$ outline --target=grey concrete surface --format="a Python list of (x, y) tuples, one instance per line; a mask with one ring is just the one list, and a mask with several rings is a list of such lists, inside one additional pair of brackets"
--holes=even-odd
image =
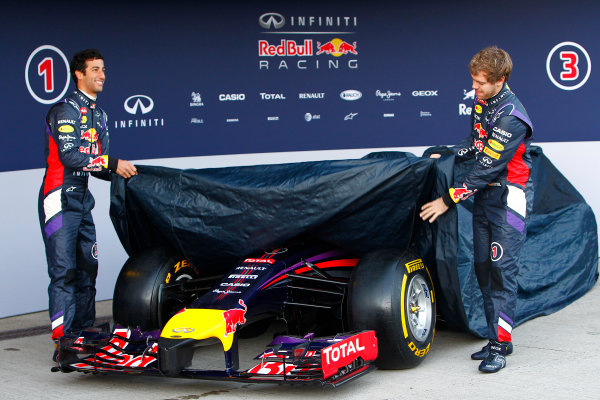
[[(464, 333), (438, 329), (431, 351), (422, 364), (415, 369), (396, 371), (376, 371), (336, 389), (313, 386), (294, 386), (263, 384), (247, 384), (181, 379), (50, 372), (53, 347), (47, 328), (39, 328), (40, 332), (30, 329), (48, 325), (48, 316), (45, 312), (0, 319), (0, 399), (124, 399), (131, 398), (153, 400), (227, 399), (298, 399), (303, 398), (391, 400), (400, 399), (472, 399), (495, 398), (530, 399), (600, 399), (600, 290), (597, 284), (588, 294), (565, 308), (551, 315), (534, 319), (513, 330), (515, 352), (507, 358), (507, 367), (496, 374), (484, 374), (477, 371), (478, 362), (470, 360), (470, 353), (484, 345), (485, 341)], [(268, 333), (258, 338), (241, 341), (241, 360), (250, 359), (260, 353), (271, 338)], [(202, 359), (212, 368), (222, 368), (222, 351), (216, 345), (201, 350)], [(111, 312), (111, 301), (97, 303), (98, 316), (108, 316)], [(17, 337), (8, 338), (7, 332), (20, 333)]]

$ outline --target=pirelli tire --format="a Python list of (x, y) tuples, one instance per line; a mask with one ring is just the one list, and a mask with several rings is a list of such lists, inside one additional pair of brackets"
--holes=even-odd
[(187, 304), (187, 299), (183, 297), (177, 298), (162, 296), (163, 288), (169, 285), (182, 280), (190, 280), (199, 277), (199, 271), (183, 257), (165, 248), (153, 248), (132, 256), (128, 259), (122, 268), (116, 282), (113, 298), (113, 316), (116, 324), (133, 328), (139, 327), (143, 330), (152, 330), (161, 329), (168, 319)]
[(379, 351), (375, 364), (382, 369), (402, 369), (415, 367), (423, 361), (430, 349), (435, 333), (436, 312), (434, 291), (430, 274), (422, 260), (409, 252), (396, 249), (384, 249), (369, 253), (359, 261), (354, 271), (350, 282), (348, 303), (349, 320), (353, 330), (375, 330)]

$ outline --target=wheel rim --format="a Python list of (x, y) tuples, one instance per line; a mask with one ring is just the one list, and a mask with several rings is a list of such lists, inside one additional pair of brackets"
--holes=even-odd
[(432, 305), (430, 291), (428, 286), (425, 280), (422, 276), (417, 274), (410, 280), (407, 292), (406, 311), (408, 326), (414, 338), (419, 341), (424, 341), (428, 336), (431, 330), (432, 312)]

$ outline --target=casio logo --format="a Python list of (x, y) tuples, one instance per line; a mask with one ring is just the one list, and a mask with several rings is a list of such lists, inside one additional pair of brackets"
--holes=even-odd
[(241, 93), (237, 94), (220, 94), (219, 97), (219, 101), (244, 101), (245, 99), (245, 95), (244, 93)]

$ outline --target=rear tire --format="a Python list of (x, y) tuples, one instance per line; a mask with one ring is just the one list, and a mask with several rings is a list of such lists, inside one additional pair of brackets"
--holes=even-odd
[(161, 329), (169, 318), (188, 304), (186, 298), (161, 299), (161, 285), (167, 285), (177, 281), (194, 279), (200, 276), (197, 269), (183, 257), (179, 256), (164, 248), (156, 248), (147, 250), (129, 258), (123, 267), (116, 282), (113, 300), (113, 316), (116, 324), (133, 328), (139, 327), (143, 330), (152, 330)]
[(359, 330), (374, 330), (378, 341), (379, 354), (375, 364), (381, 369), (397, 369), (410, 368), (420, 364), (428, 353), (435, 334), (435, 323), (436, 317), (433, 287), (429, 271), (420, 259), (409, 252), (395, 249), (384, 249), (367, 254), (357, 265), (353, 273), (349, 290), (348, 310), (352, 329)]

